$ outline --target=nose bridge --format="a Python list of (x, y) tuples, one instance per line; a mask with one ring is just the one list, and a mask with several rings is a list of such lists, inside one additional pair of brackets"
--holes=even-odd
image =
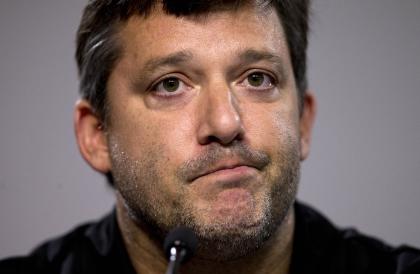
[(220, 124), (220, 126), (228, 127), (240, 122), (240, 117), (239, 106), (237, 100), (231, 91), (229, 86), (224, 86), (216, 87), (210, 91), (209, 96), (209, 117), (214, 124), (216, 126)]
[(238, 138), (241, 138), (243, 132), (241, 114), (240, 104), (227, 82), (223, 80), (210, 82), (203, 92), (203, 98), (204, 102), (201, 103), (203, 114), (200, 129), (200, 142), (203, 143), (216, 140), (224, 144), (227, 144)]

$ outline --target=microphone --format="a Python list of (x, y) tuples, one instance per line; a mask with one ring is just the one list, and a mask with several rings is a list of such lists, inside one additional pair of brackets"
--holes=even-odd
[(164, 250), (169, 262), (166, 274), (177, 274), (180, 264), (185, 262), (193, 256), (197, 247), (198, 241), (194, 233), (191, 229), (184, 227), (179, 227), (170, 231), (166, 237), (164, 241)]

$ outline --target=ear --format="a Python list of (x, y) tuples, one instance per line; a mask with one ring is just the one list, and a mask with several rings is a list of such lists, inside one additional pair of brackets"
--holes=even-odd
[(105, 173), (109, 172), (111, 167), (108, 147), (107, 144), (107, 140), (102, 123), (98, 116), (95, 113), (91, 105), (85, 100), (80, 100), (75, 104), (74, 119), (74, 126), (77, 143), (82, 156), (90, 166), (101, 173)]
[(301, 161), (305, 160), (308, 156), (310, 149), (311, 138), (312, 134), (312, 130), (316, 114), (316, 100), (313, 94), (307, 91), (302, 99), (303, 100), (302, 105), (303, 107), (300, 119), (300, 157)]

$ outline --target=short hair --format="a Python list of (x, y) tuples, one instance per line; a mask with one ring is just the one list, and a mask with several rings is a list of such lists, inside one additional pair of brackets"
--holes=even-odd
[[(147, 16), (155, 5), (162, 4), (164, 11), (168, 14), (179, 16), (199, 15), (221, 10), (237, 9), (242, 6), (254, 2), (249, 0), (217, 0), (213, 1), (201, 0), (185, 1), (179, 0), (90, 0), (84, 10), (77, 34), (77, 41), (76, 58), (80, 83), (79, 90), (81, 97), (89, 102), (98, 116), (105, 122), (108, 114), (106, 85), (109, 77), (122, 52), (115, 35), (122, 23), (126, 22), (131, 16), (136, 15)], [(300, 108), (302, 108), (302, 98), (307, 88), (306, 65), (306, 53), (308, 41), (309, 10), (310, 0), (254, 0), (257, 4), (262, 6), (271, 5), (277, 12), (284, 30), (290, 54), (291, 62), (300, 100)]]

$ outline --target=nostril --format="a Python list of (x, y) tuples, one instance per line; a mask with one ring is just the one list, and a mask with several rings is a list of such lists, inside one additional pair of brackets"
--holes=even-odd
[(207, 141), (207, 143), (214, 143), (219, 142), (219, 139), (217, 137), (213, 136), (208, 136)]
[(223, 146), (226, 146), (231, 144), (234, 142), (243, 140), (243, 131), (241, 130), (233, 132), (229, 135), (225, 134), (221, 135), (223, 134), (208, 135), (204, 143), (206, 144), (217, 143)]

